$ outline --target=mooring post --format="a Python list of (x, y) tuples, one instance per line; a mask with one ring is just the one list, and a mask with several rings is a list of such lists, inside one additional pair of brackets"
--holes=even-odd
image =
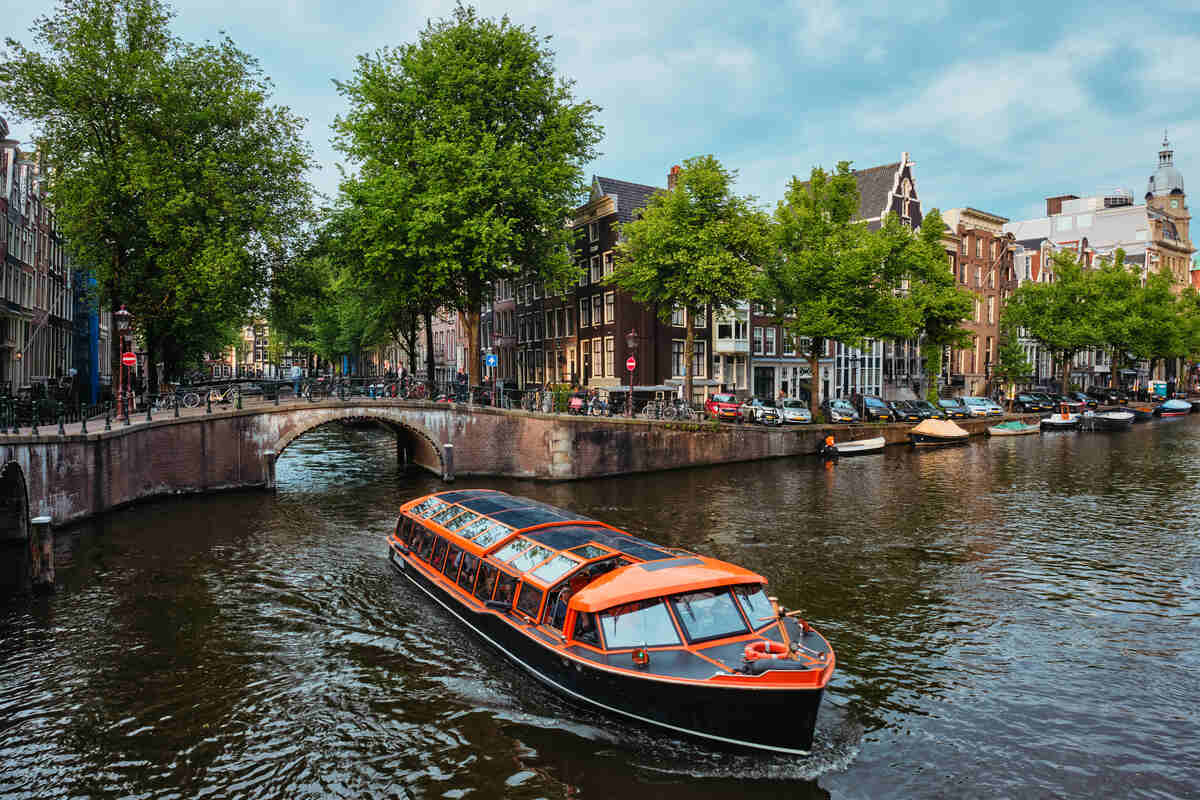
[(66, 436), (64, 423), (65, 421), (65, 411), (63, 402), (59, 402), (57, 405), (58, 419), (58, 436)]
[(444, 471), (443, 480), (447, 482), (454, 482), (454, 446), (450, 442), (443, 445), (443, 459)]
[(105, 405), (105, 418), (104, 431), (111, 431), (111, 416), (110, 414), (111, 410), (110, 403), (106, 401), (104, 405)]
[(87, 423), (88, 419), (87, 408), (87, 404), (81, 401), (80, 406), (81, 432), (84, 436), (88, 434)]
[(263, 452), (264, 464), (264, 472), (266, 488), (274, 490), (276, 486), (275, 471), (277, 455), (275, 451), (268, 450)]
[(53, 553), (53, 536), (50, 526), (51, 516), (39, 516), (31, 520), (30, 552), (31, 556), (32, 583), (35, 590), (53, 591), (55, 576)]

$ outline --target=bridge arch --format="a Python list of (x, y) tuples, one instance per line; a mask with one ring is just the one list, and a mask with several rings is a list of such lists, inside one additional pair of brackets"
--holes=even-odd
[(30, 574), (31, 554), (30, 520), (27, 485), (23, 471), (17, 462), (9, 461), (0, 468), (0, 591), (21, 591), (28, 588)]
[(292, 417), (284, 427), (273, 447), (275, 459), (279, 458), (290, 444), (305, 433), (328, 424), (351, 420), (367, 420), (378, 423), (392, 431), (397, 439), (397, 458), (399, 463), (416, 465), (440, 476), (446, 473), (442, 452), (442, 447), (429, 431), (405, 418), (403, 410), (399, 408), (358, 406), (335, 408), (324, 407), (307, 410), (301, 415)]

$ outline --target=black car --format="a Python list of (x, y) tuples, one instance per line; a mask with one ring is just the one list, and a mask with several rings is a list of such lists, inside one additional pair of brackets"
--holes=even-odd
[(1098, 403), (1097, 399), (1083, 392), (1070, 392), (1065, 396), (1078, 401), (1088, 408), (1094, 410), (1098, 409)]
[(925, 418), (914, 405), (913, 401), (897, 400), (889, 404), (893, 413), (894, 420), (900, 422), (919, 422)]
[(1037, 413), (1052, 411), (1052, 405), (1048, 400), (1036, 395), (1025, 393), (1018, 393), (1014, 399), (1013, 404), (1013, 410), (1022, 413)]
[(1120, 389), (1116, 389), (1107, 387), (1091, 386), (1085, 389), (1086, 394), (1102, 404), (1111, 405), (1122, 405), (1128, 402), (1129, 398), (1126, 392)]
[(860, 400), (860, 413), (863, 421), (868, 422), (878, 421), (885, 422), (890, 422), (893, 418), (893, 412), (886, 402), (876, 396), (863, 396)]
[(938, 404), (949, 419), (967, 419), (972, 416), (969, 408), (958, 398), (940, 398)]
[(941, 408), (933, 404), (926, 400), (910, 401), (910, 404), (925, 419), (933, 419), (944, 420), (949, 418), (946, 412)]

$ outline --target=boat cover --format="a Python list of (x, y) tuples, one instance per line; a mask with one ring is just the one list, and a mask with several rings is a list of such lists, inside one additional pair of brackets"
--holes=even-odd
[(939, 420), (930, 418), (925, 420), (913, 427), (911, 432), (939, 438), (963, 438), (969, 436), (968, 432), (950, 420)]
[(1018, 420), (1011, 420), (991, 427), (992, 431), (998, 429), (1004, 431), (1023, 431), (1033, 429), (1038, 429), (1039, 425), (1027, 424)]
[(1172, 411), (1191, 411), (1191, 404), (1185, 401), (1174, 399), (1164, 401), (1160, 406), (1161, 410)]

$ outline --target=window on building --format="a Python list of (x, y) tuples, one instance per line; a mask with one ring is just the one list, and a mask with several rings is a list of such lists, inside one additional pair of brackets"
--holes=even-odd
[(555, 311), (557, 320), (556, 325), (556, 336), (563, 337), (571, 335), (568, 329), (567, 322), (569, 317), (566, 307), (560, 307)]
[(602, 273), (601, 257), (598, 255), (592, 256), (590, 260), (591, 278), (591, 283), (597, 283), (601, 281), (603, 276)]
[(975, 239), (976, 251), (976, 258), (983, 258), (983, 243), (982, 238), (977, 236)]
[(682, 377), (684, 366), (684, 348), (685, 342), (682, 340), (672, 340), (672, 352), (671, 369), (673, 377)]
[(756, 326), (753, 329), (753, 334), (752, 355), (763, 355), (763, 328)]
[(603, 274), (606, 276), (613, 274), (614, 270), (614, 256), (612, 251), (609, 251), (603, 254)]
[(598, 240), (599, 236), (599, 227), (597, 222), (590, 222), (588, 225), (588, 238), (589, 242), (594, 242)]
[(696, 338), (693, 342), (693, 377), (699, 378), (707, 376), (707, 342)]
[(771, 356), (776, 355), (776, 331), (774, 327), (767, 327), (765, 330), (765, 340), (764, 355)]
[(982, 285), (982, 266), (975, 266), (975, 287), (980, 288)]
[(602, 352), (602, 348), (603, 342), (601, 338), (596, 338), (591, 341), (592, 347), (592, 362), (595, 375), (602, 376), (606, 374), (603, 369)]
[(681, 307), (676, 307), (672, 312), (671, 325), (675, 327), (685, 327), (686, 323), (686, 311)]
[(790, 356), (795, 354), (795, 344), (794, 339), (791, 333), (785, 329), (781, 332), (783, 355)]
[(588, 268), (588, 264), (586, 260), (582, 260), (577, 265), (580, 271), (578, 282), (579, 287), (585, 287), (589, 284)]
[(988, 296), (987, 313), (987, 324), (992, 325), (995, 321), (994, 316), (995, 300), (995, 296)]
[(614, 367), (615, 349), (615, 338), (611, 336), (604, 338), (604, 363), (605, 375), (610, 376), (615, 375)]
[(553, 310), (547, 310), (544, 312), (545, 318), (545, 330), (547, 338), (553, 338), (557, 335), (554, 329), (555, 327), (555, 319)]
[(723, 319), (718, 321), (717, 326), (718, 327), (717, 334), (718, 339), (733, 339), (733, 321), (729, 319)]
[(735, 339), (740, 340), (746, 340), (748, 337), (748, 332), (749, 324), (747, 320), (741, 319), (735, 319)]
[(563, 328), (565, 336), (571, 336), (575, 333), (574, 328), (572, 310), (570, 307), (564, 307), (563, 311), (565, 315), (565, 327)]
[(707, 329), (708, 306), (704, 306), (696, 312), (695, 316), (694, 327), (697, 329)]
[(980, 322), (981, 316), (981, 304), (979, 299), (975, 297), (974, 302), (974, 306), (973, 321), (977, 323)]
[(609, 292), (604, 295), (604, 318), (606, 325), (615, 322), (615, 292)]
[(603, 324), (603, 312), (602, 307), (603, 299), (600, 294), (592, 295), (592, 315), (593, 325), (599, 325)]
[(579, 325), (581, 329), (590, 326), (590, 299), (585, 297), (579, 300)]

